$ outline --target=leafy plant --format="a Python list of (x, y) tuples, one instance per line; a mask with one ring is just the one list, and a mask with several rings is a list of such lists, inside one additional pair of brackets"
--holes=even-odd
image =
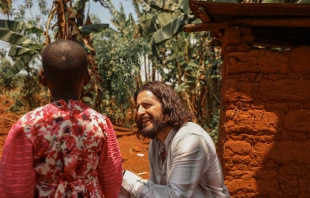
[(187, 33), (181, 32), (183, 25), (190, 23), (196, 23), (198, 20), (189, 13), (188, 1), (182, 1), (172, 0), (170, 1), (156, 0), (151, 1), (139, 1), (143, 9), (145, 18), (141, 19), (138, 25), (140, 36), (149, 39), (149, 43), (152, 49), (153, 54), (156, 59), (152, 61), (161, 75), (163, 81), (169, 83), (175, 88), (183, 102), (186, 105), (193, 111), (199, 124), (209, 132), (212, 132), (212, 136), (216, 141), (218, 125), (217, 113), (219, 108), (221, 71), (221, 62), (219, 54), (221, 52), (208, 44), (211, 42), (209, 32), (195, 33)]
[[(96, 54), (92, 45), (91, 34), (102, 31), (104, 29), (108, 28), (108, 24), (99, 24), (93, 25), (88, 12), (85, 16), (85, 5), (89, 0), (70, 1), (54, 0), (52, 6), (51, 11), (48, 13), (48, 9), (46, 7), (46, 0), (38, 0), (40, 15), (38, 16), (33, 16), (31, 10), (33, 4), (33, 0), (27, 0), (23, 6), (22, 4), (14, 14), (16, 20), (23, 20), (29, 22), (26, 23), (18, 21), (6, 20), (0, 20), (0, 40), (7, 42), (11, 45), (9, 53), (9, 56), (13, 58), (15, 62), (13, 66), (9, 69), (5, 75), (5, 78), (9, 79), (20, 72), (22, 70), (29, 70), (32, 62), (37, 68), (41, 61), (40, 53), (44, 46), (49, 44), (51, 40), (64, 39), (69, 39), (77, 42), (84, 46), (88, 53), (89, 66), (92, 72), (91, 85), (83, 92), (82, 97), (91, 95), (93, 107), (99, 108), (101, 101), (102, 89), (100, 83), (102, 80), (98, 74), (98, 69), (96, 63)], [(32, 17), (29, 19), (25, 19), (25, 12), (28, 10)], [(41, 16), (45, 16), (48, 14), (47, 20), (45, 23)], [(46, 24), (45, 30), (41, 23)]]
[(134, 92), (137, 87), (141, 86), (142, 82), (140, 73), (142, 62), (141, 58), (143, 55), (147, 55), (149, 48), (144, 39), (134, 39), (135, 31), (135, 22), (132, 17), (132, 15), (126, 16), (121, 3), (119, 11), (118, 11), (110, 1), (106, 1), (105, 5), (109, 10), (112, 17), (111, 21), (117, 28), (117, 30), (109, 29), (106, 30), (101, 33), (94, 35), (93, 40), (98, 59), (99, 74), (104, 80), (101, 85), (103, 89), (104, 93), (102, 96), (103, 101), (101, 111), (108, 115), (111, 120), (116, 124), (120, 124), (124, 126), (129, 126), (132, 124), (133, 106), (131, 99)]
[(1, 92), (7, 97), (9, 96), (11, 91), (17, 88), (17, 78), (15, 77), (10, 78), (6, 78), (4, 77), (7, 72), (11, 67), (11, 62), (6, 58), (0, 57), (1, 62), (0, 67), (0, 84)]
[(22, 22), (13, 21), (9, 20), (0, 20), (0, 40), (4, 41), (12, 45), (11, 46), (9, 51), (8, 56), (12, 57), (15, 62), (11, 68), (7, 70), (6, 74), (3, 76), (6, 78), (11, 78), (29, 65), (30, 61), (36, 57), (38, 58), (43, 45), (36, 41), (29, 39), (29, 35), (34, 34), (39, 35), (44, 32), (40, 29), (39, 29), (32, 25)]

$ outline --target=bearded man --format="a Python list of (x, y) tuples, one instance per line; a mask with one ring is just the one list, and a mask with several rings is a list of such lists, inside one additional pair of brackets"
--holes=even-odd
[(137, 132), (137, 136), (152, 139), (149, 148), (149, 152), (150, 176), (149, 180), (144, 180), (139, 177), (128, 170), (124, 172), (121, 192), (119, 197), (168, 198), (170, 197), (175, 198), (207, 198), (225, 198), (230, 197), (227, 189), (224, 183), (221, 165), (218, 159), (214, 143), (206, 131), (198, 125), (193, 122), (193, 116), (191, 112), (185, 108), (181, 101), (172, 88), (163, 82), (154, 81), (145, 84), (137, 90), (134, 96), (137, 111), (136, 122), (138, 128)]

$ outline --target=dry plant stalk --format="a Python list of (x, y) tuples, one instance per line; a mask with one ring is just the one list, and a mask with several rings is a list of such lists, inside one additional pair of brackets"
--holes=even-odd
[[(73, 0), (54, 0), (51, 11), (48, 18), (46, 26), (46, 33), (45, 31), (46, 40), (44, 46), (50, 44), (51, 40), (49, 34), (50, 30), (54, 31), (57, 26), (56, 32), (54, 38), (56, 40), (63, 39), (67, 39), (72, 40), (79, 43), (83, 43), (86, 50), (88, 54), (88, 64), (91, 71), (91, 82), (90, 88), (82, 93), (82, 97), (92, 95), (90, 92), (96, 92), (95, 109), (100, 109), (101, 98), (101, 94), (103, 91), (101, 85), (103, 81), (98, 72), (98, 68), (96, 60), (96, 55), (95, 51), (93, 47), (93, 42), (90, 35), (83, 35), (79, 28), (78, 21), (84, 21), (84, 16), (81, 15), (81, 10), (76, 10), (73, 6)], [(89, 15), (87, 14), (86, 22), (82, 25), (88, 25), (92, 24)], [(51, 22), (54, 17), (56, 17), (56, 23), (51, 26)], [(84, 8), (81, 9), (84, 10)]]

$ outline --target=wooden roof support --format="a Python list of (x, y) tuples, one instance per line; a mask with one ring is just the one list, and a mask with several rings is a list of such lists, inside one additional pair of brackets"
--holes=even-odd
[(230, 26), (255, 26), (276, 27), (310, 27), (310, 17), (308, 18), (269, 18), (259, 19), (255, 18), (237, 19), (227, 21), (217, 22), (208, 23), (194, 24), (189, 24), (184, 26), (183, 29), (186, 32), (207, 31), (211, 30), (224, 29)]
[(203, 7), (199, 7), (198, 12), (199, 17), (202, 19), (203, 19), (204, 22), (211, 22), (212, 21), (210, 17), (207, 13)]
[[(298, 4), (292, 3), (237, 3), (215, 2), (211, 2), (203, 0), (189, 0), (189, 4), (192, 15), (193, 14), (198, 18), (202, 20), (202, 24), (189, 24), (183, 27), (184, 32), (209, 31), (215, 33), (211, 36), (216, 39), (215, 45), (220, 45), (221, 36), (221, 31), (231, 26), (248, 26), (252, 28), (252, 32), (255, 38), (254, 43), (259, 44), (281, 46), (310, 45), (310, 4), (302, 3)], [(219, 34), (215, 34), (216, 31)]]

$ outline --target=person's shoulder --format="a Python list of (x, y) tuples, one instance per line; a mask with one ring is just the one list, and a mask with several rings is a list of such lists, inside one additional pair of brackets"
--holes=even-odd
[(42, 106), (35, 108), (35, 109), (24, 114), (23, 114), (19, 120), (19, 121), (23, 122), (24, 121), (31, 121), (33, 122), (37, 119), (35, 118), (42, 117), (43, 115), (43, 111), (44, 107), (48, 105), (44, 105), (44, 106)]
[(87, 108), (85, 112), (88, 112), (85, 114), (88, 114), (91, 119), (91, 120), (95, 120), (98, 124), (106, 130), (113, 128), (113, 125), (111, 121), (106, 115), (99, 112), (89, 107), (90, 108)]
[(201, 128), (202, 130), (202, 127), (196, 123), (194, 122), (188, 122), (184, 124), (181, 128), (185, 127), (189, 128), (187, 127)]
[(193, 122), (188, 122), (181, 126), (182, 127), (178, 130), (177, 134), (180, 135), (195, 134), (200, 135), (204, 132), (206, 131), (199, 125)]
[(104, 116), (104, 115), (92, 108), (87, 106), (88, 107), (84, 109), (94, 115), (103, 116)]
[(211, 137), (206, 130), (204, 130), (201, 126), (197, 124), (192, 122), (188, 122), (182, 126), (176, 134), (174, 140), (173, 139), (174, 145), (175, 145), (182, 140), (184, 140), (188, 138), (191, 138), (191, 142), (194, 139), (198, 141), (205, 142), (208, 146), (210, 148), (214, 151), (215, 151), (215, 146), (213, 141)]
[(93, 114), (100, 116), (104, 116), (104, 115), (91, 107), (86, 104), (82, 102), (81, 103), (80, 101), (79, 106), (81, 106), (81, 108), (85, 111), (87, 111)]
[(96, 116), (101, 118), (108, 119), (107, 116), (101, 113), (85, 104), (81, 102), (80, 104), (82, 107), (84, 112), (89, 112), (87, 113), (93, 116)]
[(109, 118), (110, 117), (108, 117), (104, 114), (97, 111), (93, 109), (90, 111), (92, 116), (95, 117), (99, 117), (99, 118), (108, 122), (111, 122)]
[(183, 125), (182, 126), (177, 132), (173, 140), (175, 143), (183, 139), (184, 138), (192, 136), (196, 136), (197, 138), (208, 139), (209, 134), (199, 125), (196, 123), (192, 122), (188, 122)]

